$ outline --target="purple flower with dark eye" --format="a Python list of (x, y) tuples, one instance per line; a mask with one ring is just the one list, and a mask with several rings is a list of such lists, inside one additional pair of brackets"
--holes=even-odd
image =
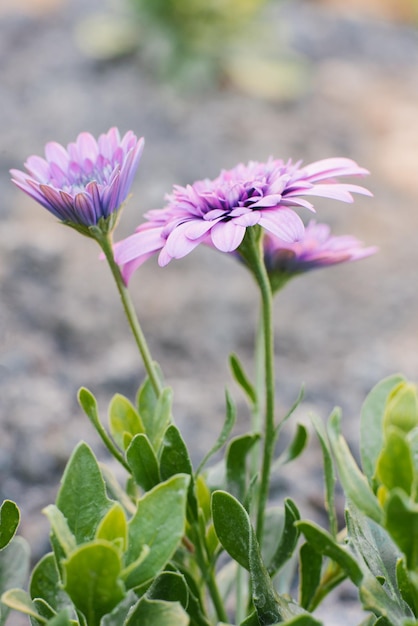
[(318, 268), (325, 267), (349, 261), (359, 260), (373, 254), (377, 251), (377, 247), (363, 247), (362, 242), (352, 236), (331, 236), (329, 225), (322, 223), (317, 223), (313, 220), (306, 226), (304, 234), (301, 239), (292, 243), (285, 242), (269, 234), (265, 235), (263, 242), (265, 264), (273, 290), (276, 291), (293, 276)]
[(239, 248), (248, 227), (259, 225), (267, 232), (287, 242), (295, 242), (303, 236), (304, 228), (302, 220), (292, 207), (301, 207), (314, 211), (312, 203), (305, 196), (320, 196), (347, 202), (353, 202), (352, 192), (372, 195), (368, 190), (360, 186), (336, 181), (337, 176), (362, 176), (369, 173), (351, 160), (343, 158), (326, 159), (302, 167), (300, 163), (271, 159), (264, 163), (250, 162), (246, 165), (240, 164), (230, 170), (223, 170), (215, 180), (206, 179), (185, 187), (175, 186), (172, 194), (167, 197), (168, 203), (165, 208), (148, 212), (145, 216), (149, 222), (140, 226), (134, 234), (118, 243), (114, 251), (126, 282), (134, 270), (152, 254), (160, 250), (159, 263), (162, 267), (172, 260), (184, 257), (202, 242), (225, 252), (233, 252)]
[(144, 139), (138, 139), (131, 130), (121, 138), (118, 129), (112, 128), (105, 134), (101, 134), (97, 141), (90, 133), (84, 132), (79, 134), (76, 141), (65, 148), (56, 142), (48, 142), (45, 147), (45, 158), (30, 155), (25, 164), (27, 171), (11, 170), (13, 182), (63, 222), (81, 230), (98, 225), (103, 225), (111, 219), (127, 198), (143, 149)]

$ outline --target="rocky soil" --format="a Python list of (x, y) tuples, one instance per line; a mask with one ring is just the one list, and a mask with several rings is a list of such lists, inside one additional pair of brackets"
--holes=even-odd
[[(16, 500), (24, 513), (20, 532), (30, 540), (36, 558), (47, 548), (48, 528), (40, 510), (54, 499), (60, 476), (73, 446), (82, 438), (91, 443), (100, 458), (107, 458), (95, 434), (77, 404), (76, 393), (81, 384), (95, 392), (104, 415), (109, 400), (116, 391), (132, 397), (143, 375), (110, 275), (93, 244), (65, 227), (9, 183), (8, 169), (20, 166), (29, 154), (40, 153), (48, 139), (67, 144), (83, 129), (98, 134), (114, 125), (146, 137), (146, 147), (131, 199), (117, 235), (129, 235), (146, 209), (159, 207), (174, 182), (184, 184), (244, 161), (272, 156), (310, 161), (331, 156), (349, 156), (372, 172), (367, 182), (375, 198), (356, 198), (354, 205), (337, 205), (329, 201), (318, 202), (318, 219), (330, 221), (336, 234), (349, 233), (380, 248), (379, 255), (354, 264), (321, 271), (296, 279), (276, 300), (278, 399), (284, 413), (305, 383), (306, 397), (297, 417), (307, 422), (313, 410), (325, 419), (336, 404), (343, 408), (343, 429), (357, 455), (359, 414), (364, 396), (379, 379), (399, 370), (414, 381), (418, 376), (418, 254), (417, 237), (418, 215), (418, 33), (412, 25), (334, 9), (331, 2), (300, 1), (273, 3), (270, 12), (278, 55), (298, 54), (308, 72), (297, 93), (245, 93), (231, 82), (201, 90), (179, 89), (152, 74), (139, 53), (104, 63), (86, 57), (76, 43), (75, 28), (86, 15), (103, 7), (99, 0), (37, 3), (0, 2), (0, 217), (0, 496)], [(225, 383), (231, 388), (239, 404), (242, 430), (248, 417), (226, 367), (229, 353), (235, 351), (250, 364), (257, 312), (256, 291), (248, 274), (231, 259), (204, 248), (162, 270), (152, 260), (132, 279), (132, 292), (152, 350), (175, 391), (175, 414), (197, 461), (216, 436), (223, 420)], [(314, 440), (301, 463), (277, 479), (279, 493), (293, 495), (305, 513), (315, 511), (321, 503), (321, 462)], [(354, 625), (362, 621), (348, 586), (323, 609), (326, 625)]]

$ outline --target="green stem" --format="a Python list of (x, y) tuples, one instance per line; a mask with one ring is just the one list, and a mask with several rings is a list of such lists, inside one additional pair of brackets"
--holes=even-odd
[[(264, 395), (264, 344), (264, 335), (261, 314), (257, 325), (255, 347), (255, 384), (256, 400), (251, 408), (251, 421), (253, 433), (260, 433), (262, 428), (262, 416), (263, 408), (261, 399)], [(251, 451), (251, 478), (257, 473), (260, 463), (260, 442), (257, 442)]]
[(194, 542), (196, 561), (207, 586), (216, 614), (218, 621), (228, 623), (228, 618), (220, 592), (217, 584), (213, 566), (208, 561), (206, 557), (206, 551), (202, 543), (205, 539), (200, 536), (199, 527), (195, 525), (193, 528)]
[(248, 236), (247, 245), (247, 254), (250, 260), (250, 265), (259, 287), (261, 296), (261, 325), (263, 332), (264, 360), (264, 383), (265, 403), (263, 456), (262, 461), (256, 525), (257, 538), (261, 544), (264, 531), (265, 512), (269, 493), (271, 467), (275, 448), (276, 436), (274, 420), (275, 400), (274, 348), (273, 335), (273, 302), (272, 293), (268, 276), (264, 263), (261, 246), (257, 235), (251, 227), (247, 231)]
[(162, 386), (158, 376), (144, 335), (140, 325), (128, 290), (125, 284), (119, 267), (114, 259), (111, 235), (107, 234), (100, 235), (96, 234), (95, 237), (101, 248), (105, 256), (115, 281), (122, 303), (127, 319), (139, 350), (146, 370), (152, 385), (157, 396), (159, 396), (162, 390)]

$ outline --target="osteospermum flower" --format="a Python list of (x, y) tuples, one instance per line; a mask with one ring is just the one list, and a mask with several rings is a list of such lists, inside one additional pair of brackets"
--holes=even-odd
[(95, 226), (113, 216), (127, 198), (143, 149), (144, 139), (138, 139), (131, 130), (121, 138), (118, 129), (112, 128), (105, 134), (100, 135), (97, 141), (90, 133), (84, 132), (79, 134), (75, 142), (68, 144), (67, 149), (55, 142), (48, 142), (45, 147), (45, 158), (30, 155), (25, 164), (27, 172), (13, 169), (11, 173), (13, 182), (63, 222), (75, 227), (88, 227)]
[(135, 233), (118, 244), (114, 251), (126, 282), (134, 270), (152, 254), (160, 250), (159, 263), (162, 267), (172, 260), (183, 257), (201, 243), (206, 243), (224, 252), (234, 252), (242, 242), (247, 228), (258, 225), (268, 232), (286, 242), (296, 241), (302, 237), (304, 230), (303, 222), (292, 207), (301, 207), (314, 211), (313, 204), (305, 197), (320, 196), (347, 202), (353, 202), (352, 192), (372, 195), (368, 190), (357, 185), (337, 182), (336, 176), (363, 176), (369, 173), (353, 161), (345, 158), (325, 159), (302, 167), (300, 162), (294, 163), (270, 158), (266, 163), (250, 162), (246, 165), (240, 164), (230, 170), (223, 170), (215, 180), (206, 179), (185, 187), (175, 186), (172, 194), (166, 197), (168, 202), (165, 208), (148, 212), (145, 216), (149, 222), (140, 226)]
[(294, 276), (314, 269), (357, 260), (370, 256), (377, 251), (377, 247), (366, 247), (356, 238), (352, 236), (332, 236), (328, 225), (311, 220), (305, 229), (303, 237), (298, 241), (291, 243), (284, 242), (268, 233), (264, 238), (263, 243), (265, 265), (274, 291), (281, 287), (289, 279)]

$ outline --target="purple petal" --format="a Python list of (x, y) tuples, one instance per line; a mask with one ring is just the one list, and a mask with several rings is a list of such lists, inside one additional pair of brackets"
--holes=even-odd
[(84, 161), (86, 159), (90, 159), (95, 164), (99, 151), (98, 146), (95, 138), (91, 134), (87, 132), (83, 132), (78, 135), (76, 143), (80, 161)]
[(351, 175), (356, 176), (369, 174), (368, 170), (359, 167), (355, 161), (345, 158), (327, 158), (304, 166), (301, 171), (308, 176), (311, 181), (344, 175), (346, 176)]
[(102, 195), (102, 207), (104, 217), (108, 216), (115, 211), (119, 207), (118, 203), (119, 189), (119, 172), (116, 173), (110, 185), (106, 186)]
[(282, 194), (274, 194), (272, 195), (268, 195), (264, 197), (252, 204), (251, 205), (252, 209), (256, 208), (260, 208), (269, 207), (271, 208), (280, 204), (282, 198)]
[(161, 235), (162, 227), (157, 228), (147, 228), (139, 231), (115, 244), (114, 248), (115, 260), (119, 265), (123, 265), (143, 256), (145, 254), (152, 254), (159, 250), (165, 245), (166, 241)]
[(266, 210), (262, 212), (262, 216), (259, 222), (260, 225), (272, 234), (286, 242), (293, 242), (299, 240), (304, 235), (304, 226), (301, 219), (293, 210), (285, 208), (278, 210)]
[(104, 155), (107, 159), (111, 160), (114, 152), (120, 143), (120, 135), (118, 130), (116, 127), (112, 127), (106, 134), (102, 134), (98, 140), (99, 149), (100, 153)]
[(76, 195), (74, 201), (76, 213), (78, 217), (78, 222), (85, 225), (93, 225), (97, 223), (97, 217), (90, 197), (88, 194), (81, 192)]
[(45, 147), (45, 154), (48, 161), (57, 164), (62, 171), (66, 172), (68, 167), (69, 161), (69, 157), (68, 153), (62, 145), (56, 142), (48, 142)]
[(173, 230), (168, 237), (164, 248), (170, 257), (178, 259), (184, 257), (196, 247), (199, 245), (204, 236), (200, 239), (197, 238), (193, 240), (187, 237), (187, 231), (189, 227), (189, 223), (183, 223)]
[(211, 220), (213, 221), (196, 220), (190, 220), (185, 224), (183, 232), (186, 237), (191, 240), (201, 239), (218, 221)]
[(86, 185), (86, 191), (91, 197), (92, 204), (94, 208), (95, 213), (98, 219), (103, 215), (102, 207), (102, 203), (100, 194), (98, 186), (95, 181), (92, 181)]
[(214, 225), (211, 231), (211, 238), (214, 245), (217, 249), (223, 252), (231, 252), (237, 249), (242, 242), (245, 234), (246, 228), (236, 223), (234, 219), (228, 222), (220, 222)]
[(150, 258), (153, 256), (154, 252), (149, 253), (145, 254), (139, 256), (133, 260), (121, 266), (121, 272), (125, 285), (128, 285), (132, 274)]
[[(357, 185), (339, 183), (337, 184), (319, 184), (314, 186), (310, 189), (303, 192), (305, 195), (316, 196), (332, 199), (334, 199), (349, 203), (353, 203), (353, 198), (350, 192), (358, 193), (364, 195), (372, 197), (373, 194), (365, 188)], [(286, 197), (291, 197), (293, 193), (291, 193)]]
[(64, 204), (59, 192), (53, 188), (47, 185), (40, 185), (39, 188), (42, 193), (51, 206), (53, 207), (56, 214), (62, 218), (63, 212), (63, 208), (66, 212), (65, 204)]
[(25, 163), (25, 166), (30, 174), (35, 178), (41, 183), (48, 183), (50, 179), (50, 171), (49, 164), (46, 160), (38, 156), (34, 155), (29, 157)]
[(234, 223), (241, 226), (248, 227), (256, 225), (260, 221), (261, 215), (261, 211), (252, 211), (249, 213), (245, 214), (238, 217), (234, 218)]
[(120, 178), (120, 191), (118, 201), (119, 205), (126, 200), (136, 172), (142, 155), (144, 144), (144, 140), (142, 139), (137, 143), (136, 147), (129, 152), (123, 165)]
[(14, 184), (31, 197), (52, 213), (58, 218), (60, 219), (60, 214), (48, 200), (44, 195), (39, 188), (39, 183), (28, 178), (26, 181), (13, 180)]

